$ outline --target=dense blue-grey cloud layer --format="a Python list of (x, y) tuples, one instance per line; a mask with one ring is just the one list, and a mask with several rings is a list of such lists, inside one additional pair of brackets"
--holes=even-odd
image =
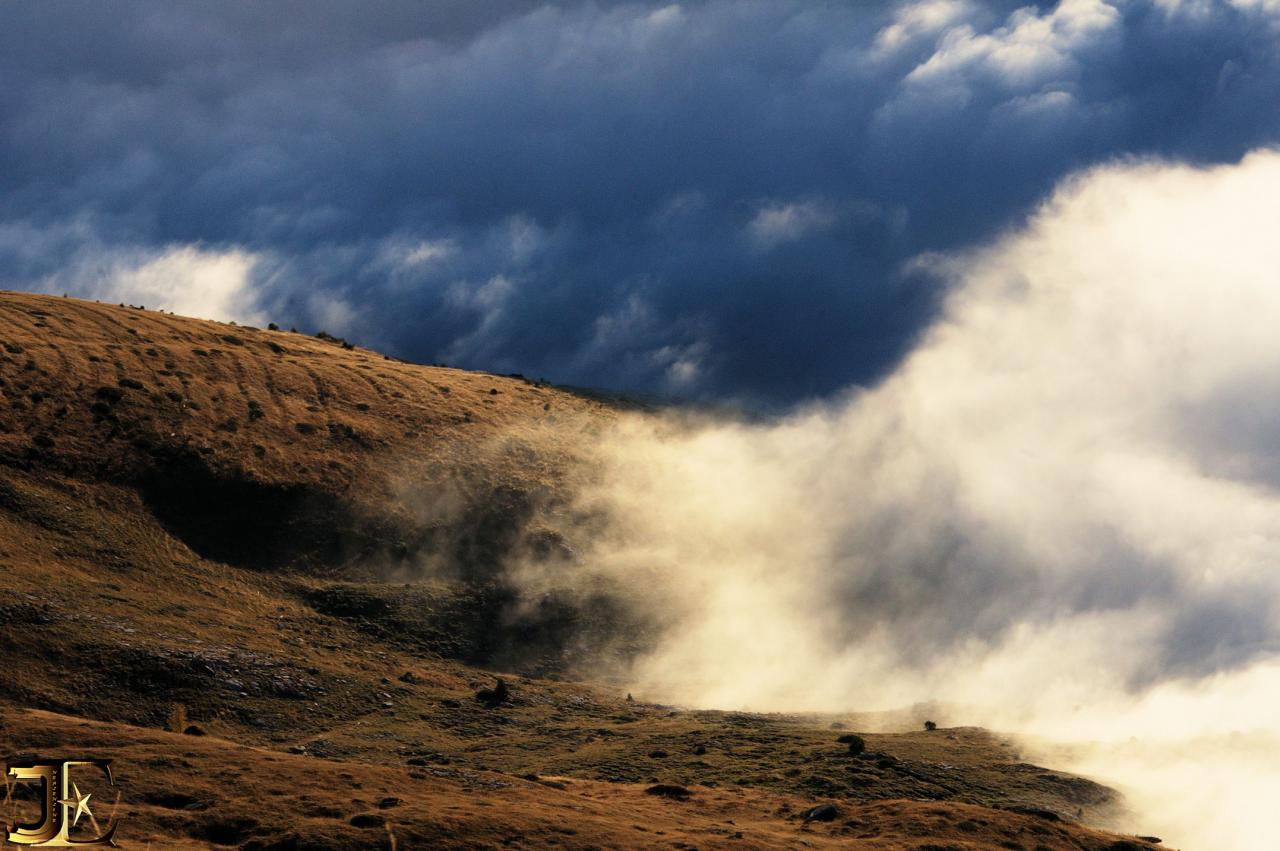
[[(936, 286), (909, 271), (911, 257), (972, 244), (1017, 221), (1064, 173), (1120, 155), (1156, 155), (1200, 162), (1229, 161), (1280, 138), (1280, 6), (1272, 0), (1074, 0), (1036, 6), (939, 0), (912, 3), (698, 2), (681, 5), (522, 2), (188, 3), (6, 3), (0, 17), (0, 286), (110, 294), (145, 272), (175, 276), (182, 288), (214, 287), (244, 315), (341, 333), (408, 357), (629, 390), (783, 403), (876, 379), (931, 317)], [(183, 279), (184, 265), (232, 255), (238, 260), (212, 276)]]

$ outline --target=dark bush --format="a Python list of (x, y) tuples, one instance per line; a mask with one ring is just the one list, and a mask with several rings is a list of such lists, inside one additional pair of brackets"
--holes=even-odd
[(850, 755), (859, 755), (865, 751), (866, 745), (863, 738), (854, 734), (841, 735), (837, 740), (840, 743), (847, 744)]
[(509, 701), (510, 697), (509, 689), (504, 680), (497, 678), (495, 686), (491, 689), (486, 688), (478, 690), (475, 695), (476, 700), (491, 709)]

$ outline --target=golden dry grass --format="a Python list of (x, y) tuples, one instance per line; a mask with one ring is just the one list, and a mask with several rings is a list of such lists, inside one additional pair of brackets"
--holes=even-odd
[[(850, 847), (872, 849), (1117, 848), (1117, 838), (1064, 823), (972, 805), (901, 800), (841, 804), (835, 821), (807, 823), (799, 816), (811, 803), (795, 796), (746, 788), (693, 787), (686, 801), (645, 794), (646, 784), (606, 783), (571, 777), (526, 777), (451, 767), (402, 768), (289, 754), (210, 737), (192, 737), (35, 711), (10, 711), (0, 732), (0, 743), (9, 748), (20, 742), (53, 756), (90, 753), (115, 760), (122, 793), (120, 834), (126, 847), (205, 848), (285, 839), (281, 847), (349, 849), (390, 846), (384, 822), (401, 848), (490, 848), (513, 847), (618, 848), (627, 847), (726, 848)], [(363, 814), (372, 827), (352, 825)], [(101, 799), (113, 800), (104, 787)]]

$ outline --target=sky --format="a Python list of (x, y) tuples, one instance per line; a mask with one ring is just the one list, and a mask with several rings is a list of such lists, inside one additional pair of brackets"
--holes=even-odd
[(1273, 0), (1081, 0), (1031, 5), (963, 0), (884, 3), (709, 1), (679, 4), (543, 2), (138, 2), (114, 5), (56, 0), (0, 8), (0, 286), (123, 301), (208, 317), (331, 332), (402, 357), (668, 398), (713, 400), (773, 411), (885, 379), (933, 323), (951, 285), (921, 258), (970, 250), (1025, 224), (1061, 181), (1094, 165), (1150, 158), (1199, 166), (1233, 162), (1280, 139), (1280, 5)]

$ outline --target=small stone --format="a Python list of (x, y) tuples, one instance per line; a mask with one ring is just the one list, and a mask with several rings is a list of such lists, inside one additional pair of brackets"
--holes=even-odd
[(814, 807), (808, 810), (802, 815), (805, 822), (816, 821), (829, 822), (834, 820), (838, 816), (839, 812), (836, 806), (832, 804), (823, 804)]
[(673, 784), (660, 784), (651, 785), (645, 790), (646, 794), (662, 797), (666, 797), (681, 800), (686, 799), (692, 795), (691, 791), (685, 787)]

